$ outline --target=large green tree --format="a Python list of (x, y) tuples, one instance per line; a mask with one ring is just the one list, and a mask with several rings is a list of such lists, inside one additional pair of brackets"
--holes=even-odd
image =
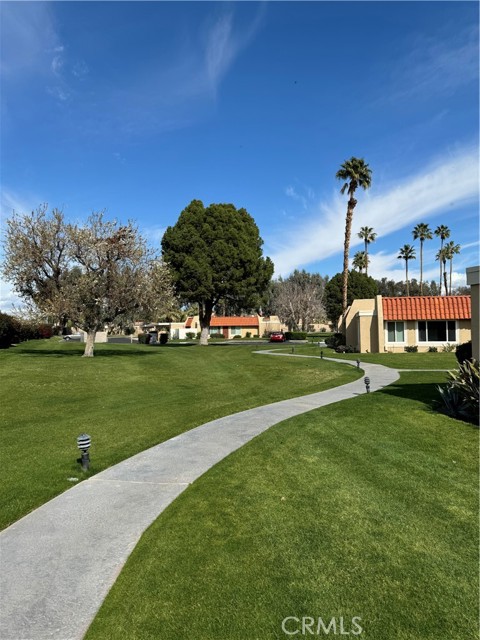
[(266, 291), (273, 273), (273, 264), (269, 257), (263, 257), (262, 248), (263, 243), (257, 226), (251, 215), (243, 208), (238, 209), (232, 204), (212, 204), (206, 208), (200, 200), (193, 200), (181, 213), (176, 224), (167, 228), (162, 240), (163, 256), (171, 271), (176, 291), (182, 302), (198, 304), (201, 330), (200, 344), (207, 345), (211, 318), (214, 307), (221, 301), (225, 303), (231, 302), (237, 307), (249, 308), (259, 304), (261, 295)]
[(420, 241), (420, 295), (423, 295), (423, 249), (424, 241), (427, 240), (432, 239), (433, 235), (431, 230), (427, 223), (418, 223), (414, 228), (412, 232), (413, 238), (414, 240), (419, 239)]
[(344, 182), (341, 192), (343, 195), (346, 191), (349, 197), (347, 205), (344, 245), (343, 278), (342, 315), (346, 314), (348, 303), (348, 284), (349, 262), (349, 253), (353, 215), (357, 200), (353, 197), (358, 187), (365, 189), (369, 188), (371, 184), (371, 176), (372, 172), (369, 167), (362, 158), (352, 157), (343, 163), (336, 174), (336, 178)]
[[(332, 324), (337, 328), (341, 315), (343, 318), (343, 273), (338, 273), (326, 283), (323, 301), (327, 316)], [(348, 293), (347, 304), (351, 305), (354, 299), (361, 299), (372, 298), (377, 295), (378, 291), (376, 281), (371, 277), (352, 270), (348, 274)]]

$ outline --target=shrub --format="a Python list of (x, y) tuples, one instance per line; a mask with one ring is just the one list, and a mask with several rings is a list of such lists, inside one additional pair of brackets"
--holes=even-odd
[(325, 342), (326, 346), (336, 349), (335, 348), (341, 345), (345, 345), (346, 341), (345, 336), (341, 333), (334, 333), (334, 334), (330, 336), (325, 338)]
[(221, 333), (215, 333), (210, 335), (210, 340), (218, 340), (225, 339), (225, 336)]
[(357, 349), (354, 346), (350, 345), (340, 345), (335, 348), (335, 352), (340, 353), (357, 353)]
[(431, 346), (428, 348), (428, 352), (431, 353), (438, 352), (438, 351), (437, 347), (433, 346)]
[(168, 341), (169, 334), (167, 333), (160, 333), (159, 336), (160, 345), (163, 345), (167, 343)]
[(479, 418), (479, 364), (477, 360), (473, 359), (471, 360), (466, 360), (459, 365), (458, 371), (449, 373), (450, 379), (447, 387), (437, 387), (441, 397), (440, 409), (448, 415), (455, 418), (462, 419), (478, 424)]
[(456, 348), (457, 347), (453, 344), (448, 343), (444, 345), (443, 346), (442, 351), (448, 353), (453, 352)]
[(186, 334), (185, 334), (187, 339), (195, 339), (196, 335), (195, 332), (186, 332)]
[(47, 324), (39, 324), (37, 328), (38, 336), (40, 338), (44, 339), (48, 339), (52, 337), (53, 333), (53, 329), (51, 325)]
[(233, 339), (241, 339), (241, 336), (240, 335), (237, 335), (233, 336)]
[(466, 360), (472, 360), (472, 342), (471, 341), (458, 345), (456, 348), (455, 354), (458, 362), (461, 364)]
[(140, 333), (138, 336), (138, 342), (142, 344), (149, 344), (150, 342), (150, 334), (146, 333)]
[(285, 332), (285, 339), (288, 340), (306, 340), (307, 336), (307, 332), (302, 332), (289, 331)]
[(246, 338), (251, 338), (252, 335), (251, 332), (247, 331), (246, 334)]
[(414, 345), (410, 346), (408, 346), (404, 347), (404, 351), (408, 353), (417, 353), (418, 351), (418, 346)]
[(0, 348), (7, 348), (16, 341), (17, 332), (18, 326), (18, 321), (10, 315), (0, 312)]

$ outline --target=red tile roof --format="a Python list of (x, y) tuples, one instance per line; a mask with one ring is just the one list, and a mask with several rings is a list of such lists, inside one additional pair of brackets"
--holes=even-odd
[(185, 324), (185, 328), (190, 328), (192, 327), (193, 319), (195, 318), (191, 317), (188, 317)]
[(471, 296), (419, 296), (417, 297), (383, 297), (382, 299), (384, 320), (452, 320), (471, 319)]
[(259, 322), (258, 317), (220, 317), (216, 316), (211, 318), (210, 327), (259, 327)]

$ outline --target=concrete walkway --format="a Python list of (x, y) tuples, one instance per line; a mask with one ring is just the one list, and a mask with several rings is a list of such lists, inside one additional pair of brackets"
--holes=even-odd
[[(15, 523), (0, 534), (0, 640), (81, 640), (108, 592), (143, 532), (188, 485), (229, 454), (276, 423), (320, 407), (365, 393), (365, 386), (362, 378), (356, 381), (337, 388), (252, 409), (207, 423), (134, 456), (80, 483)], [(380, 365), (362, 364), (362, 369), (371, 379), (371, 391), (376, 391), (398, 379), (398, 372)], [(291, 357), (315, 357), (263, 351), (258, 354)], [(355, 362), (341, 361), (356, 367)]]

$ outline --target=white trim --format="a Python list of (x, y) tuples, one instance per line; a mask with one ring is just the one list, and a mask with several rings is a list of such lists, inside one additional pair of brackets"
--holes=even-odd
[[(407, 321), (403, 320), (384, 320), (384, 331), (385, 345), (394, 345), (404, 346), (408, 344), (406, 340), (407, 328)], [(398, 322), (402, 322), (404, 326), (404, 341), (390, 341), (388, 338), (388, 323), (393, 322), (396, 324)]]

